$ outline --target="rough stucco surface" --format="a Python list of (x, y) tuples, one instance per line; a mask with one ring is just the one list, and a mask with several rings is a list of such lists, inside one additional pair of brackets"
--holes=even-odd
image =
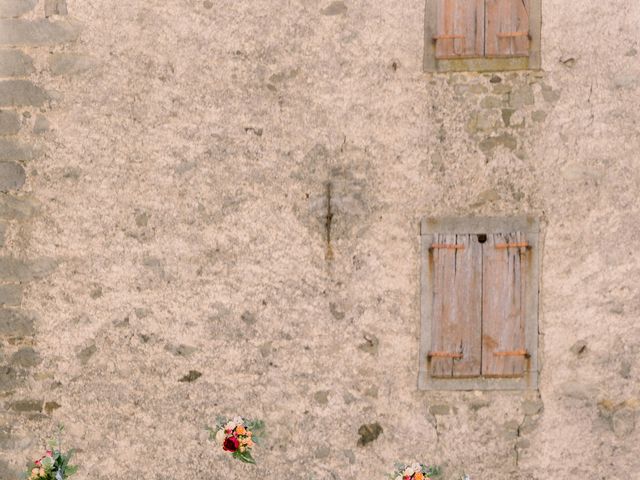
[[(23, 143), (32, 143), (39, 154), (25, 165), (27, 180), (20, 194), (38, 213), (8, 228), (2, 254), (37, 260), (53, 272), (26, 285), (21, 308), (36, 318), (34, 337), (2, 344), (2, 361), (30, 363), (30, 377), (4, 396), (0, 441), (7, 468), (18, 469), (59, 421), (67, 425), (67, 443), (80, 448), (78, 479), (298, 478), (319, 479), (383, 478), (396, 461), (424, 460), (445, 466), (445, 479), (467, 472), (475, 479), (631, 479), (640, 469), (640, 361), (640, 247), (639, 200), (640, 3), (621, 0), (543, 1), (543, 71), (490, 74), (422, 74), (423, 0), (320, 2), (309, 1), (69, 0), (69, 18), (82, 29), (76, 43), (22, 48), (36, 61), (32, 77), (51, 97), (44, 107), (15, 108), (44, 134), (20, 133)], [(418, 392), (417, 385), (419, 330), (419, 219), (439, 215), (509, 215), (526, 213), (540, 217), (544, 226), (540, 307), (540, 392)], [(258, 467), (239, 465), (213, 448), (203, 427), (218, 414), (254, 416), (266, 420), (269, 436), (257, 453)], [(374, 442), (358, 447), (360, 425), (378, 422), (384, 431)], [(192, 370), (203, 374), (192, 382), (179, 381)], [(42, 413), (24, 400), (48, 405)], [(42, 18), (41, 5), (26, 17)]]

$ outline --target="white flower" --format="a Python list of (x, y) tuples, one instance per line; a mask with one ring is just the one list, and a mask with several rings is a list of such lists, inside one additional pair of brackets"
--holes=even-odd
[(404, 472), (403, 471), (404, 476), (410, 476), (414, 475), (415, 472), (413, 468), (411, 467), (407, 467)]
[(224, 428), (228, 430), (232, 430), (236, 427), (236, 423), (232, 420), (226, 424)]
[(222, 446), (224, 443), (226, 436), (225, 431), (222, 429), (221, 429), (217, 431), (215, 435), (215, 442)]
[(397, 480), (403, 480), (402, 476), (398, 476), (394, 479)]
[(234, 422), (236, 426), (239, 425), (243, 425), (244, 422), (243, 421), (242, 417), (238, 416), (235, 416), (232, 421)]
[(422, 468), (420, 464), (418, 463), (414, 463), (411, 467), (414, 471), (414, 473), (422, 472)]

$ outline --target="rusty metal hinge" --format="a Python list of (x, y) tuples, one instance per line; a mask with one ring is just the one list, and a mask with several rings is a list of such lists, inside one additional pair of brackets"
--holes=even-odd
[(442, 352), (429, 352), (427, 355), (428, 358), (446, 358), (459, 359), (463, 358), (463, 354), (462, 353)]
[(510, 356), (522, 356), (529, 359), (530, 355), (527, 350), (516, 350), (514, 351), (494, 351), (493, 354), (495, 356), (499, 356), (503, 357)]

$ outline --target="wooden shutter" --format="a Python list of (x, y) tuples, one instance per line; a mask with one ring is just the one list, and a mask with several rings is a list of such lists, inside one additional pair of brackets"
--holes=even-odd
[(486, 25), (485, 56), (490, 57), (513, 56), (528, 56), (530, 48), (530, 36), (529, 28), (530, 4), (531, 0), (486, 0)]
[(483, 56), (484, 48), (484, 0), (437, 0), (436, 9), (436, 34), (433, 39), (436, 43), (436, 59)]
[(476, 235), (436, 234), (430, 253), (433, 277), (431, 349), (428, 356), (430, 375), (434, 377), (471, 377), (480, 375), (482, 284), (481, 278), (482, 270), (482, 249)]
[(526, 270), (528, 266), (528, 249), (522, 245), (526, 244), (525, 236), (521, 233), (488, 235), (487, 242), (483, 244), (483, 304), (482, 337), (482, 374), (486, 376), (507, 377), (522, 376), (527, 368), (528, 354), (526, 350), (525, 333), (526, 277)]

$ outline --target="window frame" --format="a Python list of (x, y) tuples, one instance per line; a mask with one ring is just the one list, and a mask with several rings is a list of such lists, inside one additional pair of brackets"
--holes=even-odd
[[(420, 298), (421, 318), (421, 326), (418, 389), (447, 391), (458, 390), (538, 390), (538, 345), (539, 341), (538, 318), (538, 302), (540, 282), (539, 221), (535, 218), (527, 216), (509, 217), (430, 217), (423, 219), (420, 226), (421, 246)], [(517, 231), (524, 233), (529, 244), (530, 263), (527, 272), (526, 310), (525, 317), (525, 343), (529, 356), (529, 369), (522, 377), (516, 378), (475, 377), (469, 378), (453, 378), (431, 377), (427, 357), (431, 348), (433, 283), (429, 269), (429, 256), (435, 234), (486, 234), (509, 233)]]
[(542, 0), (530, 0), (529, 25), (530, 45), (529, 56), (507, 57), (482, 57), (451, 59), (436, 59), (436, 44), (433, 37), (437, 35), (437, 0), (426, 0), (424, 28), (424, 51), (423, 68), (425, 72), (461, 72), (465, 71), (480, 72), (521, 70), (541, 70), (541, 28), (542, 24), (541, 13), (541, 6)]

